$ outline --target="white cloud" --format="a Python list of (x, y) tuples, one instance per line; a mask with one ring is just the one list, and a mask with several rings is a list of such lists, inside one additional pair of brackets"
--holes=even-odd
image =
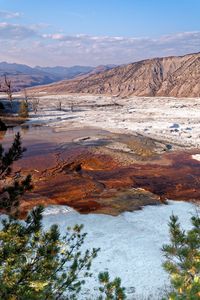
[(0, 11), (0, 19), (8, 19), (17, 18), (21, 16), (21, 13), (17, 12), (2, 11)]
[[(184, 32), (180, 33), (163, 36), (155, 39), (147, 37), (136, 38), (134, 37), (127, 37), (115, 36), (117, 37), (101, 36), (77, 35), (71, 36), (58, 33), (45, 35), (45, 40), (50, 42), (47, 48), (53, 52), (54, 45), (58, 51), (59, 48), (59, 53), (62, 53), (62, 58), (59, 58), (55, 50), (54, 54), (57, 60), (66, 64), (71, 63), (92, 64), (101, 64), (112, 63), (119, 64), (131, 62), (152, 57), (174, 55), (182, 55), (188, 53), (196, 52), (200, 51), (200, 32)], [(70, 60), (68, 59), (68, 55), (70, 55)]]
[(49, 33), (44, 33), (48, 29), (44, 26), (36, 26), (38, 25), (26, 26), (4, 22), (0, 24), (0, 41), (4, 39), (4, 43), (1, 43), (1, 55), (5, 60), (12, 61), (34, 65), (65, 65), (65, 66), (78, 64), (85, 65), (114, 64), (122, 64), (148, 58), (161, 56), (178, 55), (200, 51), (200, 32), (184, 32), (162, 36), (157, 38), (143, 37), (105, 36), (90, 36), (85, 34), (69, 35), (61, 32)]
[(15, 40), (22, 39), (31, 38), (36, 35), (36, 30), (30, 27), (20, 25), (16, 24), (13, 24), (5, 22), (1, 22), (0, 25), (0, 40), (4, 40), (4, 39), (8, 40), (15, 39)]

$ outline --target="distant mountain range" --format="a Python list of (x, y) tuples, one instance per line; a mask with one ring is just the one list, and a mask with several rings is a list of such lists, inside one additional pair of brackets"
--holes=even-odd
[(125, 97), (130, 96), (163, 96), (186, 97), (200, 97), (200, 53), (196, 53), (183, 56), (175, 56), (160, 58), (149, 59), (117, 67), (101, 72), (98, 74), (89, 74), (86, 76), (70, 80), (64, 81), (41, 87), (37, 90), (39, 91), (67, 93), (80, 93), (101, 94), (119, 96)]
[(17, 91), (27, 87), (32, 87), (32, 86), (48, 84), (54, 82), (66, 79), (71, 79), (87, 74), (97, 74), (106, 70), (108, 70), (115, 66), (109, 65), (95, 67), (87, 66), (80, 66), (64, 67), (60, 66), (54, 67), (42, 67), (38, 66), (34, 67), (35, 68), (26, 65), (13, 63), (1, 62), (0, 65), (0, 81), (4, 81), (3, 80), (5, 73), (12, 82), (13, 90)]

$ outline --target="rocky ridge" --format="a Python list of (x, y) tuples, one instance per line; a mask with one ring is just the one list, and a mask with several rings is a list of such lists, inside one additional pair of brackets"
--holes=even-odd
[(177, 56), (149, 59), (113, 68), (113, 69), (105, 71), (99, 74), (94, 74), (82, 77), (72, 80), (66, 80), (45, 86), (39, 88), (39, 91), (45, 91), (51, 93), (80, 93), (101, 94), (124, 97), (135, 96), (159, 96), (182, 97), (200, 97), (200, 53), (184, 55), (182, 56)]

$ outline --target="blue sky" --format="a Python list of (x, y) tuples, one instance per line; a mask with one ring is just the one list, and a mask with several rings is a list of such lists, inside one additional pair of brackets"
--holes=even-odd
[(117, 64), (126, 63), (154, 56), (181, 55), (187, 53), (200, 51), (200, 23), (199, 19), (200, 5), (200, 0), (84, 0), (0, 0), (0, 40), (1, 44), (0, 55), (0, 61), (4, 60), (32, 65), (71, 65), (78, 64), (82, 65)]

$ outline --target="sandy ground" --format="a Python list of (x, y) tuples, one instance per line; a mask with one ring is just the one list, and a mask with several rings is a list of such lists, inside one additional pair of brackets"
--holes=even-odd
[[(96, 127), (119, 133), (137, 133), (175, 146), (182, 147), (187, 149), (200, 147), (200, 98), (159, 98), (141, 97), (125, 98), (125, 99), (101, 96), (83, 95), (44, 95), (39, 97), (40, 101), (37, 114), (31, 113), (30, 123), (39, 122), (56, 128), (59, 130), (70, 128), (90, 126)], [(61, 110), (59, 110), (59, 103), (61, 103)]]

